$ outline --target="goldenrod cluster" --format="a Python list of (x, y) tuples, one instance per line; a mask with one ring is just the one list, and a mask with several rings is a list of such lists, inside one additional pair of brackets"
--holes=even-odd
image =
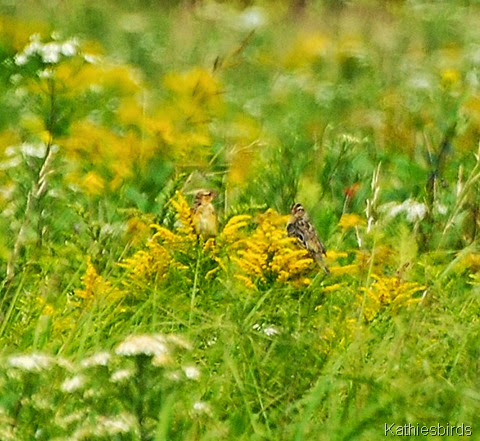
[(83, 306), (90, 306), (96, 299), (110, 297), (117, 297), (122, 295), (121, 291), (113, 287), (111, 283), (103, 278), (97, 271), (91, 261), (90, 256), (87, 260), (87, 268), (85, 274), (81, 279), (84, 289), (75, 290), (76, 297), (80, 299), (79, 303)]
[(127, 259), (119, 265), (127, 270), (130, 281), (141, 282), (147, 282), (153, 279), (161, 280), (166, 277), (171, 261), (171, 256), (162, 243), (158, 243), (158, 236), (153, 236), (147, 243), (146, 250), (141, 250), (137, 252), (131, 257)]
[(299, 36), (291, 49), (287, 54), (285, 61), (286, 66), (290, 68), (299, 68), (322, 62), (332, 49), (332, 43), (326, 35), (316, 32), (313, 33), (303, 33)]
[(480, 253), (476, 252), (469, 252), (463, 255), (462, 255), (460, 259), (459, 260), (459, 268), (467, 270), (470, 272), (477, 273), (480, 271)]
[(156, 153), (156, 147), (143, 136), (145, 112), (139, 111), (141, 96), (144, 91), (141, 83), (136, 77), (134, 70), (126, 66), (109, 66), (101, 57), (95, 57), (94, 62), (79, 64), (66, 64), (58, 66), (55, 82), (62, 85), (61, 89), (64, 96), (72, 100), (82, 100), (93, 95), (104, 101), (115, 101), (114, 119), (108, 121), (97, 118), (93, 121), (89, 116), (71, 122), (71, 127), (67, 136), (58, 140), (69, 160), (70, 169), (66, 176), (67, 182), (90, 195), (99, 195), (109, 192), (117, 191), (122, 184), (135, 177), (135, 170), (144, 168), (146, 164)]
[(230, 245), (237, 243), (242, 239), (241, 231), (249, 225), (251, 221), (252, 217), (249, 215), (236, 215), (231, 218), (227, 223), (221, 232), (219, 236), (219, 242), (223, 244)]
[(338, 222), (339, 228), (340, 226), (343, 232), (344, 232), (352, 228), (356, 228), (357, 227), (366, 225), (366, 222), (364, 218), (359, 215), (354, 213), (349, 213), (351, 214), (343, 214), (341, 217), (340, 221)]
[(287, 220), (287, 216), (282, 216), (270, 209), (259, 217), (257, 228), (247, 238), (240, 241), (236, 244), (236, 254), (232, 259), (237, 265), (240, 271), (235, 277), (243, 282), (249, 287), (254, 287), (256, 283), (265, 284), (277, 281), (282, 282), (292, 281), (293, 282), (309, 284), (309, 280), (304, 277), (307, 269), (312, 265), (313, 261), (305, 250), (299, 248), (296, 244), (296, 240), (287, 236), (285, 227)]
[(366, 320), (370, 321), (374, 319), (382, 309), (389, 307), (394, 313), (400, 309), (417, 303), (420, 299), (413, 296), (418, 292), (425, 290), (427, 288), (415, 282), (404, 282), (397, 277), (391, 277), (379, 276), (375, 274), (371, 276), (374, 281), (370, 286), (361, 288), (362, 293), (357, 296), (358, 300), (363, 306), (363, 314)]
[(192, 254), (196, 241), (196, 236), (193, 225), (191, 211), (189, 206), (182, 194), (177, 192), (175, 198), (170, 201), (176, 212), (176, 231), (172, 231), (165, 227), (157, 224), (152, 224), (151, 228), (155, 231), (153, 235), (146, 243), (146, 249), (139, 250), (131, 257), (127, 259), (119, 265), (127, 270), (128, 274), (129, 282), (144, 283), (148, 284), (152, 281), (160, 281), (165, 279), (171, 266), (179, 268), (184, 268), (175, 258), (175, 253), (186, 253), (190, 251)]
[(150, 225), (155, 231), (145, 247), (119, 265), (128, 271), (129, 282), (149, 283), (154, 280), (159, 281), (166, 277), (171, 266), (185, 270), (185, 259), (198, 257), (198, 252), (210, 262), (210, 268), (205, 275), (207, 279), (221, 271), (227, 271), (229, 261), (234, 263), (235, 278), (241, 281), (249, 288), (276, 282), (290, 282), (301, 285), (309, 284), (310, 280), (306, 276), (307, 270), (311, 269), (313, 262), (306, 251), (297, 245), (295, 239), (287, 237), (285, 226), (287, 218), (270, 209), (258, 217), (258, 222), (254, 223), (250, 215), (243, 214), (234, 216), (228, 221), (215, 239), (211, 238), (205, 241), (198, 237), (193, 226), (191, 208), (180, 192), (169, 203), (175, 209), (176, 219), (174, 232), (158, 224)]
[(196, 238), (196, 234), (192, 215), (192, 211), (189, 204), (181, 193), (177, 192), (176, 197), (170, 201), (176, 212), (177, 220), (177, 228), (178, 232), (187, 238), (192, 241)]
[(154, 139), (164, 155), (181, 165), (193, 165), (197, 167), (205, 164), (211, 153), (212, 140), (209, 123), (222, 111), (223, 105), (222, 92), (220, 83), (209, 71), (199, 68), (195, 68), (185, 73), (169, 73), (164, 78), (164, 85), (171, 95), (161, 104), (161, 109), (155, 113), (153, 118), (149, 118), (146, 124), (147, 135)]
[(79, 121), (73, 124), (69, 136), (61, 141), (73, 166), (66, 178), (69, 183), (79, 186), (85, 192), (92, 195), (99, 195), (109, 191), (116, 191), (124, 181), (133, 176), (133, 164), (138, 164), (139, 156), (139, 139), (132, 133), (119, 136), (107, 128), (85, 121)]
[[(145, 170), (147, 163), (154, 159), (174, 161), (176, 165), (206, 165), (211, 157), (212, 138), (209, 124), (223, 109), (222, 87), (219, 81), (207, 70), (196, 68), (184, 73), (168, 73), (164, 79), (165, 97), (157, 103), (147, 99), (150, 91), (135, 69), (127, 65), (109, 63), (99, 48), (73, 39), (65, 41), (37, 35), (20, 35), (12, 25), (0, 30), (0, 34), (11, 33), (12, 44), (17, 52), (14, 59), (18, 69), (26, 72), (19, 87), (41, 103), (35, 110), (21, 115), (18, 126), (21, 136), (12, 137), (10, 133), (0, 133), (0, 137), (17, 142), (16, 138), (39, 144), (44, 148), (53, 144), (58, 145), (67, 165), (65, 179), (70, 186), (94, 197), (116, 191), (126, 182), (136, 179), (140, 170)], [(29, 75), (35, 60), (36, 75)], [(53, 108), (62, 110), (56, 114), (50, 114)], [(0, 162), (4, 156), (0, 148)]]
[[(350, 343), (356, 334), (363, 332), (362, 326), (355, 318), (347, 318), (347, 319), (334, 322), (331, 326), (323, 327), (320, 336), (319, 351), (327, 355), (333, 350), (343, 349)], [(340, 309), (338, 312), (341, 313)]]

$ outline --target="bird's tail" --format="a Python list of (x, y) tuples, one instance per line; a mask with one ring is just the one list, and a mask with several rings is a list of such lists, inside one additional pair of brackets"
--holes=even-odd
[(321, 252), (317, 252), (319, 253), (315, 253), (314, 256), (313, 256), (318, 265), (322, 268), (326, 275), (330, 275), (330, 271), (327, 265), (324, 260), (323, 256)]

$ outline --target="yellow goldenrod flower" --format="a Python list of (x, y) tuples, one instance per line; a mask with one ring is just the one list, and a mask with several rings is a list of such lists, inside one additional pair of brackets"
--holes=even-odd
[(328, 293), (338, 291), (343, 287), (345, 286), (345, 283), (335, 283), (337, 284), (330, 285), (323, 288), (323, 293)]
[(192, 215), (192, 211), (188, 203), (182, 194), (176, 191), (175, 199), (172, 199), (170, 202), (175, 209), (177, 214), (178, 226), (178, 232), (184, 235), (193, 240), (194, 240), (196, 236), (194, 224)]
[(460, 267), (476, 272), (480, 271), (480, 253), (474, 252), (470, 252), (466, 254), (461, 258), (459, 263)]
[(357, 274), (360, 268), (361, 267), (357, 264), (348, 264), (350, 265), (338, 266), (334, 266), (330, 267), (330, 273), (335, 276), (338, 276), (347, 274), (351, 275), (352, 274)]
[(326, 255), (326, 260), (333, 262), (341, 258), (345, 258), (348, 257), (348, 253), (346, 252), (339, 251), (333, 250), (329, 250), (328, 253), (327, 257)]
[(441, 76), (441, 81), (442, 87), (446, 88), (446, 89), (454, 87), (460, 80), (460, 73), (458, 70), (454, 69), (446, 69), (442, 71)]
[(375, 280), (370, 286), (361, 288), (362, 293), (357, 296), (359, 301), (364, 305), (363, 313), (366, 320), (372, 321), (383, 308), (390, 307), (394, 313), (402, 308), (419, 302), (418, 298), (413, 297), (417, 292), (425, 290), (427, 288), (415, 282), (404, 282), (397, 277), (391, 277), (379, 276), (374, 274), (371, 278)]
[(350, 213), (352, 214), (343, 214), (338, 224), (342, 229), (344, 232), (348, 230), (349, 229), (357, 227), (366, 225), (366, 220), (359, 215), (354, 213)]
[[(152, 281), (160, 281), (165, 279), (170, 268), (185, 270), (189, 268), (183, 263), (183, 259), (178, 259), (179, 255), (189, 255), (193, 257), (197, 255), (197, 238), (193, 221), (192, 210), (182, 194), (177, 192), (175, 196), (169, 203), (175, 208), (177, 223), (176, 231), (172, 231), (161, 225), (153, 224), (149, 226), (154, 230), (153, 236), (147, 241), (145, 248), (138, 251), (119, 265), (128, 271), (129, 281), (148, 283)], [(210, 255), (213, 260), (218, 262), (216, 255), (218, 251), (214, 239), (208, 239), (203, 245), (203, 252)], [(212, 269), (209, 276), (214, 274)]]
[(79, 290), (75, 290), (75, 294), (83, 301), (85, 305), (90, 305), (96, 298), (101, 297), (113, 296), (116, 297), (123, 295), (122, 292), (112, 286), (110, 282), (106, 280), (100, 275), (98, 273), (91, 261), (90, 257), (87, 258), (87, 268), (83, 277), (81, 278), (84, 289)]
[(161, 280), (166, 277), (171, 261), (171, 257), (169, 253), (164, 247), (153, 240), (150, 240), (147, 245), (147, 250), (141, 250), (135, 253), (132, 257), (126, 259), (118, 265), (128, 270), (129, 279), (135, 281), (148, 281), (156, 278)]
[(42, 311), (42, 315), (49, 316), (53, 316), (55, 312), (55, 310), (53, 306), (49, 304), (46, 304)]
[[(259, 217), (257, 227), (249, 237), (239, 240), (233, 248), (237, 251), (232, 258), (241, 273), (237, 279), (245, 281), (250, 285), (255, 279), (262, 283), (283, 282), (293, 282), (305, 279), (304, 274), (311, 266), (313, 261), (305, 250), (296, 247), (294, 238), (287, 237), (285, 226), (287, 217), (282, 216), (270, 209)], [(229, 234), (235, 230), (234, 226), (242, 224), (247, 218), (236, 217), (231, 220), (232, 224)]]
[(92, 195), (97, 195), (101, 194), (104, 190), (105, 186), (105, 182), (103, 178), (99, 174), (94, 171), (90, 171), (85, 175), (81, 184), (86, 191), (88, 193)]
[(246, 227), (251, 219), (251, 215), (238, 215), (232, 217), (227, 223), (223, 229), (219, 236), (219, 240), (220, 240), (226, 243), (232, 243), (238, 240), (238, 233), (242, 228)]
[(288, 67), (295, 68), (301, 67), (323, 59), (328, 53), (330, 42), (327, 36), (320, 33), (316, 32), (314, 33), (304, 34), (299, 37), (292, 49), (288, 54), (286, 60), (286, 64)]
[(236, 274), (235, 273), (234, 278), (242, 282), (247, 288), (252, 289), (256, 289), (256, 285), (255, 284), (250, 277), (245, 276), (240, 274)]
[(152, 224), (151, 227), (156, 231), (151, 240), (159, 240), (166, 243), (173, 244), (182, 242), (184, 239), (180, 235), (173, 232), (162, 226), (156, 224)]

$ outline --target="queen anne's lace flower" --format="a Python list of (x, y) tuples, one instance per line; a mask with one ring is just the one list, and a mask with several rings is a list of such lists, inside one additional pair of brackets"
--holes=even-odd
[(115, 353), (122, 356), (136, 356), (140, 355), (155, 356), (164, 356), (170, 353), (170, 349), (164, 336), (160, 334), (156, 334), (152, 335), (133, 335), (128, 337), (116, 348)]
[(8, 362), (9, 365), (16, 368), (27, 371), (38, 371), (43, 370), (49, 368), (53, 361), (54, 360), (50, 357), (42, 354), (35, 353), (29, 354), (13, 356), (9, 357)]

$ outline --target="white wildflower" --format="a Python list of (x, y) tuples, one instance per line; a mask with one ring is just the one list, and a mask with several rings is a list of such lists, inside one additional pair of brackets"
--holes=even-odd
[(269, 325), (263, 324), (261, 325), (257, 323), (253, 325), (253, 329), (258, 332), (262, 331), (265, 335), (270, 336), (277, 335), (279, 332), (277, 328), (276, 329), (273, 325)]
[(114, 435), (122, 433), (127, 433), (131, 431), (135, 425), (135, 419), (131, 414), (123, 413), (115, 417), (100, 417), (97, 423), (98, 435), (104, 435), (102, 436), (110, 435)]
[(88, 358), (84, 359), (81, 363), (82, 367), (103, 366), (107, 366), (111, 358), (111, 357), (110, 353), (106, 352), (99, 352)]
[(205, 414), (210, 415), (211, 413), (211, 409), (208, 403), (207, 403), (203, 401), (198, 401), (193, 404), (193, 411), (197, 414)]
[(216, 344), (218, 339), (216, 338), (218, 337), (214, 336), (212, 337), (206, 342), (207, 346), (212, 346)]
[(83, 386), (85, 382), (85, 378), (81, 375), (77, 375), (73, 377), (64, 381), (60, 387), (63, 392), (71, 393), (79, 389)]
[(20, 157), (15, 157), (9, 160), (3, 161), (0, 162), (0, 170), (6, 170), (11, 169), (16, 167), (22, 163), (22, 161)]
[(265, 335), (270, 336), (276, 335), (280, 332), (273, 326), (269, 326), (265, 328), (264, 327), (263, 331)]
[(385, 213), (388, 218), (392, 218), (397, 216), (399, 214), (404, 211), (404, 209), (403, 205), (395, 202), (389, 202), (379, 207), (379, 211)]
[(62, 43), (51, 42), (43, 45), (40, 50), (39, 53), (44, 63), (54, 64), (59, 62), (62, 55), (66, 56), (70, 56), (75, 55), (76, 51), (75, 48), (71, 42)]
[(46, 43), (48, 44), (41, 45), (37, 51), (36, 51), (41, 58), (44, 63), (49, 63), (51, 64), (60, 62), (60, 45), (57, 43)]
[(194, 366), (185, 366), (183, 369), (185, 375), (188, 379), (195, 380), (199, 379), (200, 375), (200, 372), (198, 368)]
[(54, 73), (52, 69), (48, 68), (48, 69), (41, 70), (37, 72), (38, 77), (42, 79), (49, 79), (54, 78)]
[(27, 55), (24, 53), (20, 53), (15, 55), (14, 60), (15, 64), (19, 66), (25, 65), (27, 63), (28, 59)]
[(407, 205), (406, 210), (407, 216), (407, 220), (412, 223), (416, 221), (421, 220), (425, 217), (427, 210), (426, 205), (412, 200), (408, 200), (411, 202)]
[(265, 25), (267, 21), (266, 13), (264, 9), (259, 7), (251, 7), (245, 9), (240, 15), (238, 23), (242, 29), (247, 30), (253, 30), (261, 27)]
[(134, 372), (130, 369), (122, 369), (114, 372), (111, 377), (111, 381), (114, 382), (120, 382), (125, 380), (133, 376)]
[(53, 43), (48, 43), (42, 46), (39, 52), (43, 62), (51, 64), (57, 63), (60, 59), (61, 51), (61, 45), (51, 42)]
[(64, 429), (66, 429), (70, 424), (78, 422), (85, 421), (86, 417), (84, 409), (80, 411), (76, 411), (72, 413), (70, 413), (66, 415), (61, 415), (57, 413), (55, 416), (55, 424), (59, 426)]
[(15, 55), (14, 60), (15, 64), (19, 65), (19, 66), (23, 65), (27, 63), (29, 57), (37, 52), (41, 46), (40, 42), (40, 38), (39, 34), (33, 34), (30, 38), (30, 43), (25, 47), (23, 51)]
[(35, 430), (34, 438), (37, 439), (41, 439), (45, 437), (45, 430), (42, 428), (37, 428), (36, 432)]
[(23, 143), (20, 148), (21, 152), (26, 156), (40, 158), (44, 158), (46, 153), (46, 148), (45, 144), (42, 143), (36, 144)]
[(115, 353), (122, 356), (135, 356), (139, 355), (160, 356), (168, 354), (170, 351), (166, 343), (166, 340), (164, 336), (160, 334), (154, 335), (133, 335), (129, 336), (116, 348)]
[(437, 213), (441, 215), (446, 215), (448, 211), (448, 209), (446, 205), (442, 204), (435, 204), (434, 208)]
[(427, 211), (427, 207), (424, 203), (420, 203), (412, 199), (408, 199), (401, 203), (401, 204), (393, 202), (385, 204), (381, 207), (380, 206), (380, 211), (385, 212), (388, 218), (392, 218), (395, 217), (401, 213), (406, 213), (406, 217), (409, 222), (415, 222), (421, 220), (425, 217)]
[(4, 151), (4, 156), (10, 157), (15, 156), (17, 155), (20, 148), (20, 146), (16, 145), (13, 145), (6, 147)]
[(92, 64), (96, 64), (100, 61), (100, 57), (99, 57), (95, 55), (89, 54), (84, 54), (83, 57), (86, 62)]
[(178, 382), (182, 380), (181, 372), (177, 371), (172, 371), (168, 373), (167, 377), (168, 379), (173, 381)]
[(75, 431), (69, 439), (73, 441), (80, 440), (90, 439), (93, 437), (97, 438), (98, 437), (107, 438), (111, 439), (112, 436), (123, 433), (127, 433), (131, 431), (135, 428), (136, 424), (135, 418), (131, 415), (127, 413), (122, 413), (114, 417), (110, 417), (102, 416), (97, 419), (94, 424), (87, 424)]
[(78, 41), (74, 39), (70, 39), (72, 40), (68, 40), (61, 44), (61, 52), (64, 56), (68, 57), (72, 57), (77, 54), (78, 45)]
[(25, 355), (12, 356), (8, 358), (8, 364), (13, 367), (21, 369), (27, 371), (38, 371), (46, 369), (50, 366), (52, 362), (52, 358), (42, 354), (35, 353), (31, 354)]
[(152, 365), (159, 367), (163, 367), (171, 363), (172, 362), (172, 358), (169, 353), (165, 353), (163, 354), (155, 355), (152, 360)]
[(42, 43), (39, 34), (33, 34), (30, 39), (30, 43), (25, 47), (23, 51), (17, 54), (14, 58), (14, 63), (20, 66), (26, 64), (31, 56), (39, 56), (44, 63), (49, 64), (54, 64), (59, 62), (62, 56), (69, 57), (76, 55), (78, 47), (78, 42), (74, 39), (67, 40), (63, 42), (54, 42)]

